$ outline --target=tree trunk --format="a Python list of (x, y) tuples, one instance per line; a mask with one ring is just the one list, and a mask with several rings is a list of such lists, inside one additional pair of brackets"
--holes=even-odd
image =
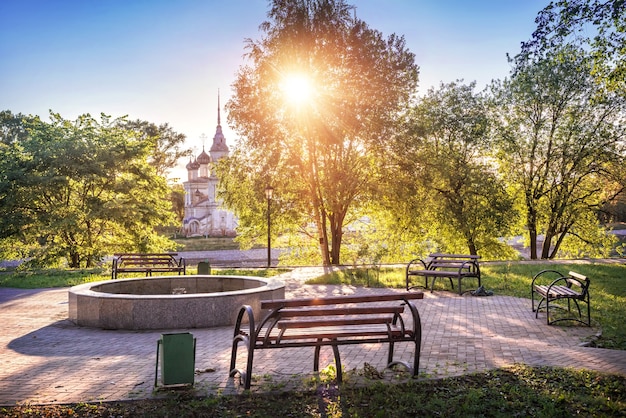
[(557, 254), (561, 244), (566, 235), (569, 228), (566, 228), (566, 231), (562, 232), (557, 235), (557, 239), (553, 249), (551, 253), (550, 254), (550, 259), (555, 259), (556, 255)]
[(72, 268), (80, 268), (80, 254), (76, 251), (74, 250), (70, 250), (70, 254), (69, 267)]
[(533, 261), (537, 259), (537, 237), (536, 224), (533, 222), (531, 225), (530, 220), (527, 225), (528, 230), (529, 234), (530, 248), (530, 257)]
[(322, 263), (325, 267), (331, 265), (331, 261), (328, 244), (328, 237), (326, 229), (326, 218), (325, 213), (320, 213), (319, 206), (316, 210), (317, 218), (316, 222), (317, 224), (318, 234), (319, 240), (320, 252), (322, 259)]
[(342, 230), (341, 226), (336, 226), (332, 228), (331, 234), (332, 232), (331, 238), (332, 242), (331, 255), (331, 265), (340, 265), (340, 253), (342, 237)]
[(469, 254), (472, 255), (477, 255), (477, 251), (476, 246), (474, 240), (470, 238), (469, 240), (468, 238), (468, 244)]
[(527, 219), (526, 224), (528, 231), (529, 235), (530, 253), (530, 257), (533, 261), (537, 259), (537, 215), (532, 202), (532, 198), (528, 191), (526, 195)]
[(552, 239), (554, 235), (552, 231), (553, 230), (547, 230), (545, 236), (542, 246), (542, 250), (541, 259), (550, 259), (550, 250)]

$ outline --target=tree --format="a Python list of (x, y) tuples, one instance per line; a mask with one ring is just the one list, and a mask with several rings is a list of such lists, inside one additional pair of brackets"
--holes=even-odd
[(495, 166), (488, 157), (490, 148), (490, 121), (485, 99), (482, 95), (474, 92), (475, 83), (464, 85), (458, 82), (441, 85), (437, 90), (431, 89), (407, 115), (406, 132), (394, 140), (394, 171), (387, 186), (394, 196), (391, 202), (392, 209), (412, 220), (408, 226), (412, 235), (432, 243), (433, 249), (451, 252), (467, 252), (495, 258), (510, 255), (510, 250), (498, 238), (507, 235), (516, 218), (511, 197), (507, 193), (504, 181), (497, 175)]
[(155, 168), (157, 175), (165, 176), (170, 169), (174, 168), (180, 158), (191, 156), (191, 150), (181, 148), (184, 143), (186, 138), (184, 134), (177, 133), (166, 123), (158, 126), (149, 122), (140, 120), (130, 121), (124, 119), (120, 119), (120, 126), (124, 129), (136, 132), (141, 140), (150, 144), (151, 150), (149, 160), (150, 164)]
[(529, 41), (523, 43), (519, 58), (527, 59), (541, 56), (547, 51), (554, 51), (566, 44), (575, 44), (590, 50), (593, 61), (593, 68), (592, 72), (602, 84), (607, 83), (612, 90), (623, 89), (626, 78), (626, 2), (622, 0), (558, 0), (551, 3), (541, 11), (536, 18), (537, 28)]
[(169, 201), (169, 193), (166, 182), (148, 162), (152, 144), (137, 137), (135, 133), (121, 127), (125, 121), (102, 115), (99, 122), (89, 115), (82, 115), (75, 121), (64, 120), (60, 115), (51, 113), (51, 122), (47, 123), (37, 118), (22, 121), (25, 134), (7, 144), (2, 143), (0, 173), (0, 218), (13, 219), (13, 225), (1, 224), (0, 239), (18, 241), (34, 250), (30, 255), (35, 263), (50, 265), (65, 259), (70, 267), (91, 267), (105, 255), (118, 251), (150, 251), (167, 249), (172, 244), (155, 234), (154, 227), (169, 223), (173, 218)]
[(276, 200), (272, 206), (273, 225), (281, 226), (281, 231), (298, 231), (311, 237), (319, 248), (323, 265), (339, 264), (344, 228), (351, 216), (373, 191), (379, 175), (380, 161), (376, 151), (384, 143), (400, 112), (410, 101), (417, 87), (418, 68), (402, 37), (391, 35), (387, 39), (351, 14), (352, 7), (341, 0), (277, 0), (272, 2), (268, 16), (270, 20), (260, 25), (265, 35), (259, 42), (248, 41), (250, 64), (241, 68), (234, 86), (234, 96), (227, 105), (229, 121), (242, 137), (227, 167), (222, 170), (225, 203), (238, 214), (242, 241), (264, 230), (263, 190), (270, 183), (275, 189)]
[(540, 233), (545, 234), (541, 258), (554, 258), (565, 240), (575, 238), (584, 243), (600, 248), (605, 235), (597, 234), (598, 224), (597, 219), (588, 215), (590, 211), (595, 213), (603, 204), (623, 191), (623, 183), (609, 194), (607, 184), (619, 185), (624, 157), (624, 116), (625, 104), (617, 92), (605, 88), (594, 79), (592, 59), (582, 50), (569, 45), (558, 50), (545, 52), (545, 57), (528, 58), (520, 55), (515, 59), (515, 68), (512, 78), (494, 86), (496, 116), (500, 123), (499, 157), (502, 169), (511, 183), (517, 185), (524, 201), (526, 224), (530, 242), (531, 258), (537, 258), (537, 238)]
[(26, 210), (14, 210), (15, 207), (28, 208), (28, 202), (22, 201), (23, 196), (17, 192), (17, 184), (24, 179), (27, 173), (25, 169), (26, 159), (22, 152), (21, 144), (29, 137), (25, 125), (25, 121), (32, 121), (32, 118), (20, 114), (14, 115), (9, 111), (2, 111), (0, 115), (0, 209), (1, 213), (0, 220), (0, 239), (19, 234), (22, 224), (33, 222), (33, 212)]
[(171, 186), (170, 199), (173, 211), (179, 224), (181, 226), (184, 218), (185, 206), (185, 193), (184, 188), (182, 184), (177, 183)]

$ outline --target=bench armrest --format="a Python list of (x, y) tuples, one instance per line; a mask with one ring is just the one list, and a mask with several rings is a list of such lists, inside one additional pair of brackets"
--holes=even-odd
[(407, 264), (406, 271), (407, 275), (412, 266), (416, 266), (419, 262), (423, 266), (417, 266), (418, 269), (422, 269), (426, 270), (428, 265), (424, 260), (420, 258), (417, 258), (412, 260)]
[(478, 264), (477, 260), (473, 259), (472, 260), (468, 260), (463, 262), (459, 269), (459, 274), (461, 274), (463, 270), (467, 269), (470, 272), (477, 273), (475, 274), (480, 274), (479, 264)]
[[(549, 269), (545, 270), (543, 270), (536, 274), (533, 278), (531, 284), (531, 288), (533, 288), (535, 284), (536, 281), (541, 278), (542, 279), (547, 279), (551, 278), (550, 283), (554, 282), (556, 276), (556, 280), (557, 280), (564, 277), (562, 273), (558, 271)], [(541, 277), (544, 276), (545, 274), (545, 277)]]
[(245, 317), (247, 317), (248, 321), (249, 329), (249, 336), (254, 337), (256, 333), (254, 315), (254, 313), (251, 306), (247, 305), (243, 305), (240, 309), (237, 318), (234, 330), (234, 335), (232, 336), (236, 339), (241, 336), (246, 334), (242, 329), (242, 324)]

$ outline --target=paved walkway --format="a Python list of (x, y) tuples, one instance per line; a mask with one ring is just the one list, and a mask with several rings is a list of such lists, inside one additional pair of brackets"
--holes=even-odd
[[(133, 399), (160, 396), (160, 392), (153, 392), (155, 372), (156, 345), (162, 333), (158, 331), (113, 331), (76, 327), (67, 320), (67, 289), (25, 290), (0, 288), (0, 406), (21, 403), (60, 403)], [(544, 316), (536, 319), (531, 311), (529, 300), (503, 296), (475, 297), (439, 291), (432, 294), (428, 292), (423, 300), (415, 301), (423, 322), (423, 341), (419, 377), (430, 378), (456, 375), (520, 363), (531, 365), (584, 366), (589, 369), (626, 374), (626, 351), (598, 349), (581, 346), (581, 342), (597, 331), (584, 327), (546, 326)], [(243, 391), (236, 380), (228, 378), (232, 331), (232, 326), (212, 329), (198, 329), (190, 330), (197, 339), (196, 374), (195, 388), (199, 395), (214, 393), (238, 393)], [(271, 390), (286, 384), (301, 384), (312, 376), (313, 348), (277, 350), (261, 350), (255, 354), (253, 391)], [(373, 294), (391, 291), (387, 289), (356, 288), (349, 286), (311, 286), (302, 284), (306, 278), (320, 273), (319, 267), (296, 270), (284, 277), (287, 284), (287, 296), (317, 296), (347, 294)], [(381, 371), (387, 354), (385, 348), (375, 344), (340, 347), (345, 370), (363, 369), (365, 361)], [(408, 362), (412, 356), (409, 343), (397, 345), (397, 353)], [(321, 366), (333, 363), (332, 350), (322, 349)]]

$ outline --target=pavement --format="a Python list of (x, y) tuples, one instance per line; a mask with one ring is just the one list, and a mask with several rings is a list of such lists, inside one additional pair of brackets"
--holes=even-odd
[[(0, 288), (0, 405), (90, 402), (128, 400), (167, 396), (166, 390), (154, 390), (157, 342), (164, 332), (191, 332), (197, 340), (194, 389), (197, 395), (243, 393), (239, 380), (228, 376), (233, 327), (168, 331), (117, 331), (78, 327), (68, 320), (68, 289), (49, 289), (27, 290)], [(415, 302), (422, 319), (423, 334), (419, 379), (428, 379), (460, 375), (523, 363), (534, 366), (564, 366), (626, 375), (626, 351), (586, 347), (584, 343), (598, 333), (598, 329), (579, 326), (547, 326), (544, 314), (536, 318), (530, 307), (530, 300), (504, 296), (474, 297), (467, 293), (462, 296), (452, 292), (436, 291)], [(313, 380), (313, 348), (255, 351), (252, 391), (270, 391), (291, 386), (300, 388)], [(300, 268), (279, 277), (286, 282), (286, 297), (308, 297), (353, 294), (377, 294), (395, 290), (326, 285), (305, 285), (305, 279), (321, 274), (323, 268)], [(340, 346), (341, 357), (346, 371), (361, 371), (367, 363), (382, 372), (386, 358), (386, 347), (380, 344)], [(411, 361), (411, 343), (396, 344), (396, 353), (402, 360)], [(332, 349), (322, 349), (320, 367), (333, 364)], [(395, 377), (385, 372), (386, 378), (393, 382)]]

